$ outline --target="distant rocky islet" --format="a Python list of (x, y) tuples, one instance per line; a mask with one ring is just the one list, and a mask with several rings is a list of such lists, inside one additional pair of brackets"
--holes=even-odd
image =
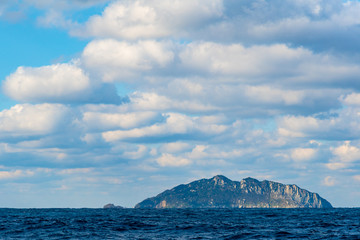
[(122, 209), (125, 207), (119, 206), (117, 206), (111, 203), (107, 204), (102, 207), (105, 209)]

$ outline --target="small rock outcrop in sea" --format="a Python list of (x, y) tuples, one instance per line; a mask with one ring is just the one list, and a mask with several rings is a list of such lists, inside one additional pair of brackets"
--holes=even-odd
[(186, 184), (179, 185), (172, 189), (164, 191), (155, 197), (149, 198), (137, 204), (134, 208), (332, 208), (332, 205), (326, 200), (320, 197), (317, 193), (313, 193), (294, 185), (286, 185), (279, 183), (265, 180), (259, 181), (253, 178), (247, 178), (240, 181), (233, 181), (220, 174), (210, 179), (203, 179)]
[(115, 204), (110, 203), (103, 206), (104, 209), (117, 208), (122, 208), (124, 207), (113, 205)]

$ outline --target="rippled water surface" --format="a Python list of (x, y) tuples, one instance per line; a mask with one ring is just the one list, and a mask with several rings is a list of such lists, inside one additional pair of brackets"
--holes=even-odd
[(145, 209), (0, 209), (0, 239), (360, 239), (360, 208), (355, 209), (199, 209), (173, 209), (167, 210)]

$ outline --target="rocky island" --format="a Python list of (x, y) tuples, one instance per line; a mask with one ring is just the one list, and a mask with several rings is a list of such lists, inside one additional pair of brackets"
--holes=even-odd
[(313, 193), (294, 185), (287, 185), (275, 182), (265, 180), (259, 181), (253, 178), (246, 178), (240, 181), (233, 181), (220, 174), (210, 179), (203, 179), (186, 184), (179, 185), (172, 189), (164, 191), (155, 197), (149, 198), (137, 204), (134, 208), (332, 208), (332, 205), (326, 200), (320, 197), (317, 193)]
[(114, 209), (115, 208), (120, 209), (124, 208), (121, 206), (117, 206), (111, 203), (107, 204), (102, 207), (105, 209)]

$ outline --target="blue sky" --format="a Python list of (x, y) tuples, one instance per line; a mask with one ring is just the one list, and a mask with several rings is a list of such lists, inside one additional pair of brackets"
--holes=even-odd
[(130, 207), (146, 198), (179, 184), (220, 174), (237, 181), (249, 176), (262, 180), (266, 179), (299, 186), (319, 194), (338, 207), (359, 207), (360, 187), (360, 37), (359, 23), (360, 3), (356, 1), (324, 0), (180, 0), (136, 0), (40, 1), (30, 0), (8, 1), (0, 2), (0, 79), (1, 83), (0, 106), (0, 192), (3, 197), (0, 201), (1, 207), (101, 207), (108, 202)]

